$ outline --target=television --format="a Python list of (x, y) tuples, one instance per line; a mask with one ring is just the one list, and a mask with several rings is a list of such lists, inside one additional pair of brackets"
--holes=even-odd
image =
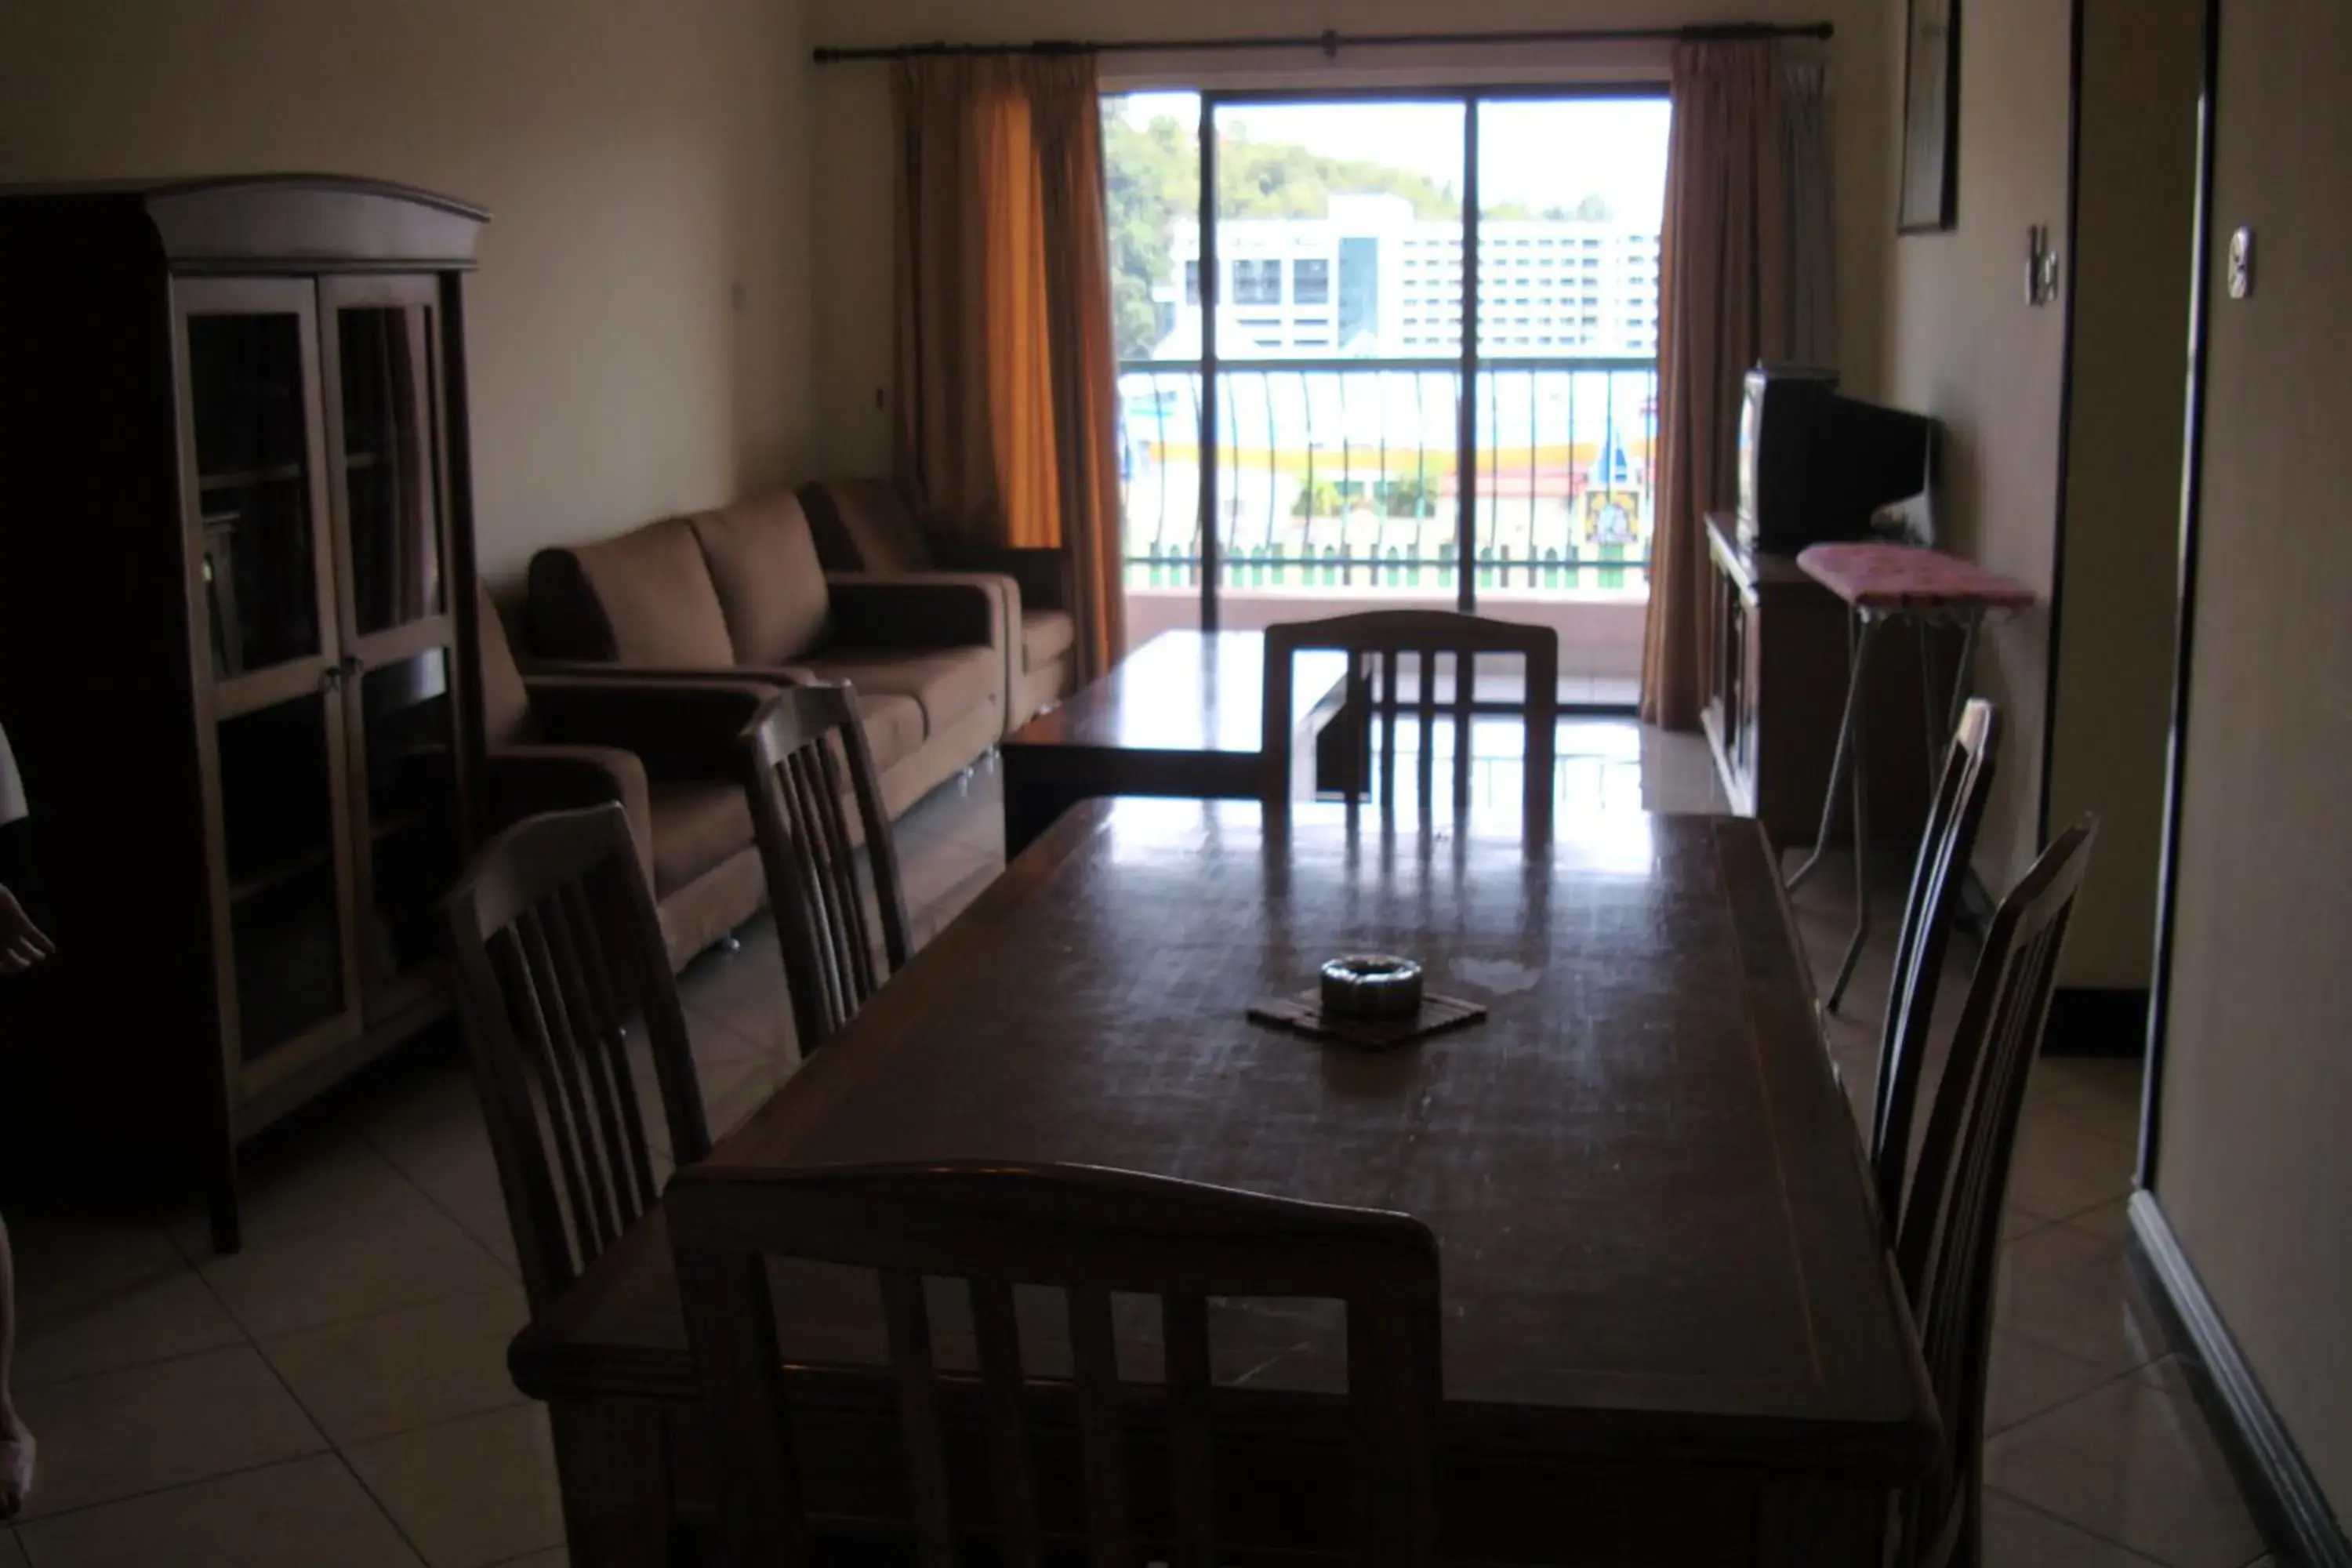
[(1743, 550), (1790, 555), (1815, 542), (1872, 538), (1874, 516), (1885, 507), (1925, 494), (1933, 474), (1937, 426), (1930, 418), (1841, 395), (1835, 373), (1805, 367), (1759, 365), (1747, 373), (1738, 433), (1738, 533)]

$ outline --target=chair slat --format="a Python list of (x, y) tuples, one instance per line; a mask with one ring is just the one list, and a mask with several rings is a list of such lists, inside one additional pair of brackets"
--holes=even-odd
[(974, 1278), (968, 1282), (987, 1415), (992, 1476), (994, 1485), (997, 1526), (1003, 1557), (1014, 1568), (1037, 1568), (1041, 1552), (1035, 1491), (1024, 1406), (1022, 1359), (1012, 1286), (1003, 1281)]
[[(686, 1170), (665, 1198), (689, 1335), (729, 1507), (753, 1506), (763, 1517), (730, 1520), (738, 1561), (793, 1535), (795, 1500), (761, 1477), (789, 1477), (794, 1379), (776, 1375), (758, 1400), (742, 1396), (744, 1368), (778, 1369), (772, 1258), (816, 1258), (877, 1275), (908, 1479), (907, 1521), (926, 1565), (951, 1560), (966, 1456), (984, 1446), (995, 1492), (988, 1518), (961, 1520), (965, 1541), (993, 1528), (1008, 1563), (1034, 1563), (1044, 1552), (1031, 1417), (1065, 1405), (1024, 1379), (1014, 1299), (1023, 1284), (1062, 1290), (1068, 1302), (1076, 1420), (1082, 1450), (1087, 1559), (1098, 1568), (1135, 1568), (1127, 1492), (1128, 1420), (1166, 1442), (1170, 1554), (1176, 1563), (1211, 1568), (1217, 1554), (1209, 1300), (1224, 1296), (1337, 1300), (1346, 1310), (1358, 1520), (1380, 1538), (1367, 1562), (1417, 1567), (1434, 1561), (1433, 1447), (1439, 1378), (1438, 1256), (1428, 1227), (1404, 1215), (1335, 1208), (1101, 1168), (954, 1162), (894, 1166)], [(963, 1421), (970, 1380), (938, 1376), (923, 1289), (929, 1279), (967, 1284), (978, 1354), (978, 1423)], [(1113, 1326), (1114, 1292), (1160, 1297), (1166, 1372), (1153, 1396), (1122, 1399)]]
[(579, 958), (585, 973), (597, 1021), (598, 1035), (616, 1088), (628, 1162), (641, 1195), (641, 1207), (658, 1197), (641, 1100), (628, 1056), (623, 1017), (612, 983), (614, 962), (599, 932), (597, 914), (584, 885), (575, 882), (560, 888), (555, 895), (570, 911)]
[(623, 1031), (624, 996), (642, 1019), (678, 1163), (698, 1160), (709, 1147), (690, 1049), (652, 898), (623, 809), (616, 805), (535, 817), (505, 831), (483, 849), (444, 904), (461, 1016), (533, 1315), (545, 1311), (589, 1263), (658, 1201), (649, 1139)]
[(1204, 1298), (1171, 1295), (1163, 1303), (1163, 1331), (1170, 1409), (1170, 1465), (1171, 1502), (1175, 1516), (1175, 1568), (1214, 1568), (1213, 1461), (1210, 1403), (1211, 1366)]
[(894, 1372), (902, 1438), (908, 1468), (908, 1499), (917, 1533), (919, 1560), (926, 1568), (952, 1568), (954, 1553), (943, 1430), (938, 1405), (929, 1320), (921, 1277), (902, 1269), (886, 1269), (878, 1273), (887, 1338)]
[[(1477, 659), (1481, 654), (1517, 655), (1524, 668), (1523, 830), (1531, 840), (1549, 835), (1557, 763), (1558, 637), (1551, 629), (1440, 611), (1395, 610), (1367, 612), (1311, 622), (1278, 624), (1268, 628), (1261, 747), (1261, 799), (1272, 814), (1286, 814), (1293, 780), (1292, 659), (1299, 649), (1339, 649), (1348, 656), (1345, 739), (1354, 750), (1359, 790), (1380, 794), (1385, 821), (1391, 820), (1397, 792), (1396, 742), (1405, 706), (1399, 699), (1402, 656), (1412, 652), (1420, 662), (1420, 689), (1412, 712), (1422, 730), (1415, 784), (1424, 821), (1435, 811), (1436, 777), (1434, 755), (1441, 715), (1447, 716), (1453, 739), (1452, 791), (1456, 816), (1469, 810), (1475, 730)], [(1440, 653), (1451, 656), (1454, 689), (1450, 700), (1441, 705), (1435, 690)], [(1367, 660), (1380, 658), (1380, 701), (1368, 701)], [(1377, 767), (1371, 758), (1376, 721), (1382, 743)], [(1349, 796), (1350, 822), (1355, 822), (1356, 795)]]
[[(743, 769), (772, 902), (775, 910), (795, 1022), (803, 1053), (814, 1050), (850, 1020), (907, 959), (912, 943), (889, 825), (853, 689), (845, 684), (794, 687), (778, 690), (746, 730), (740, 742)], [(849, 810), (864, 840), (866, 874), (863, 879)]]
[(1363, 794), (1371, 786), (1371, 749), (1372, 718), (1364, 657), (1360, 651), (1349, 649), (1341, 719), (1347, 726), (1348, 755), (1348, 788), (1346, 805), (1351, 826), (1356, 822)]
[(1089, 1558), (1094, 1568), (1132, 1568), (1125, 1456), (1118, 1392), (1118, 1372), (1110, 1293), (1101, 1289), (1071, 1289), (1066, 1293), (1082, 1449)]
[(550, 1057), (569, 1121), (569, 1130), (589, 1198), (588, 1218), (593, 1228), (593, 1240), (583, 1237), (583, 1248), (590, 1257), (604, 1250), (623, 1228), (609, 1174), (605, 1146), (600, 1141), (582, 1038), (571, 1003), (559, 978), (547, 931), (547, 910), (544, 900), (516, 923), (520, 950), (531, 973), (550, 1044)]
[[(598, 1015), (597, 1005), (574, 935), (571, 910), (559, 890), (539, 905), (542, 935), (570, 1025), (572, 1058), (576, 1062), (593, 1115), (598, 1156), (593, 1164), (607, 1186), (614, 1235), (625, 1227), (627, 1216), (642, 1211), (656, 1198), (648, 1167), (640, 1178), (623, 1124), (621, 1089), (614, 1072), (614, 1062), (608, 1047), (607, 1026)], [(625, 1061), (617, 1077), (626, 1081)]]
[(1454, 676), (1453, 793), (1455, 816), (1466, 816), (1471, 797), (1471, 767), (1475, 734), (1475, 676), (1476, 655), (1465, 648), (1456, 649)]
[(1390, 647), (1381, 651), (1381, 712), (1382, 721), (1381, 785), (1384, 819), (1393, 819), (1397, 796), (1396, 759), (1399, 722), (1398, 686), (1399, 657), (1397, 648)]
[(840, 930), (843, 913), (835, 907), (835, 889), (823, 863), (822, 837), (817, 820), (823, 809), (822, 793), (811, 776), (814, 762), (803, 748), (788, 754), (780, 765), (782, 785), (791, 803), (791, 847), (798, 878), (793, 894), (795, 906), (803, 910), (803, 942), (814, 965), (811, 974), (820, 991), (821, 1036), (829, 1036), (854, 1014), (856, 1005), (852, 983), (841, 961)]
[(1416, 773), (1417, 799), (1426, 804), (1434, 801), (1434, 770), (1437, 708), (1436, 685), (1440, 649), (1426, 647), (1417, 651), (1418, 668), (1417, 717), (1419, 740)]
[(520, 1023), (535, 1070), (539, 1114), (551, 1140), (568, 1207), (568, 1228), (576, 1267), (598, 1254), (608, 1241), (597, 1196), (587, 1177), (589, 1151), (583, 1146), (583, 1118), (568, 1069), (568, 1047), (553, 1015), (553, 998), (533, 954), (536, 915), (527, 910), (517, 919), (506, 949), (513, 967), (509, 994), (521, 1005)]
[(1869, 1144), (1881, 1215), (1891, 1234), (1898, 1223), (1908, 1170), (1918, 1081), (1927, 1047), (1949, 936), (1994, 777), (2000, 735), (1995, 709), (1980, 699), (1967, 703), (1945, 756), (1899, 928), (1873, 1096)]
[(822, 745), (808, 750), (814, 762), (815, 783), (824, 805), (820, 823), (827, 865), (834, 886), (834, 905), (838, 921), (837, 936), (852, 983), (856, 1005), (861, 1006), (878, 988), (870, 924), (842, 801), (846, 792), (831, 746)]
[(1939, 1460), (1905, 1499), (1899, 1559), (1908, 1568), (1939, 1568), (1956, 1544), (1978, 1540), (1982, 1422), (2000, 1212), (2030, 1068), (2042, 1035), (2067, 926), (2087, 863), (2096, 821), (2086, 818), (2056, 839), (1996, 910), (1958, 1024), (1895, 1235), (1895, 1269), (1908, 1298), (1944, 1429)]

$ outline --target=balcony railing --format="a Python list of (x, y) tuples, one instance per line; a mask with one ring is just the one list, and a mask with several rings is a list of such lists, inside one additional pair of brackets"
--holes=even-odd
[[(1217, 384), (1216, 497), (1222, 588), (1454, 591), (1464, 566), (1458, 544), (1463, 375), (1457, 364), (1424, 360), (1255, 360), (1220, 363)], [(1475, 378), (1475, 536), (1469, 565), (1480, 591), (1646, 593), (1655, 497), (1656, 366), (1643, 358), (1516, 358), (1482, 362)], [(1201, 368), (1196, 362), (1144, 360), (1121, 363), (1121, 459), (1128, 585), (1174, 587), (1200, 581)]]

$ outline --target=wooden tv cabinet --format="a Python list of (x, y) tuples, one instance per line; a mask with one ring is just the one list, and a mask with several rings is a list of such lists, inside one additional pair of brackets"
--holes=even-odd
[[(1731, 516), (1712, 512), (1707, 519), (1711, 640), (1702, 720), (1720, 775), (1736, 811), (1759, 819), (1777, 846), (1811, 845), (1818, 832), (1850, 670), (1848, 615), (1841, 600), (1801, 570), (1792, 557), (1741, 552)], [(1932, 789), (1929, 758), (1938, 766), (1958, 639), (1937, 632), (1927, 644), (1928, 678), (1923, 689), (1921, 643), (1908, 632), (1888, 635), (1874, 657), (1864, 716), (1868, 733), (1870, 816), (1874, 842), (1889, 847), (1916, 846)], [(1851, 805), (1842, 800), (1832, 843), (1851, 836)]]

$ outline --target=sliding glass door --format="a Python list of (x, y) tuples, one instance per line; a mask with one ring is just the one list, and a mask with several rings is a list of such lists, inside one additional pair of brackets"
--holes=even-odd
[(1521, 619), (1633, 626), (1646, 592), (1656, 400), (1658, 233), (1668, 109), (1659, 91), (1569, 94), (1497, 89), (1392, 95), (1150, 94), (1106, 100), (1107, 161), (1120, 349), (1129, 619), (1136, 640), (1171, 626), (1254, 626), (1381, 604), (1442, 605)]
[(1458, 192), (1423, 170), (1461, 169), (1467, 147), (1468, 107), (1458, 99), (1434, 101), (1213, 101), (1208, 109), (1215, 213), (1199, 247), (1223, 289), (1205, 319), (1215, 458), (1207, 510), (1216, 520), (1212, 606), (1371, 595), (1451, 603), (1458, 551), (1464, 327), (1463, 211)]

